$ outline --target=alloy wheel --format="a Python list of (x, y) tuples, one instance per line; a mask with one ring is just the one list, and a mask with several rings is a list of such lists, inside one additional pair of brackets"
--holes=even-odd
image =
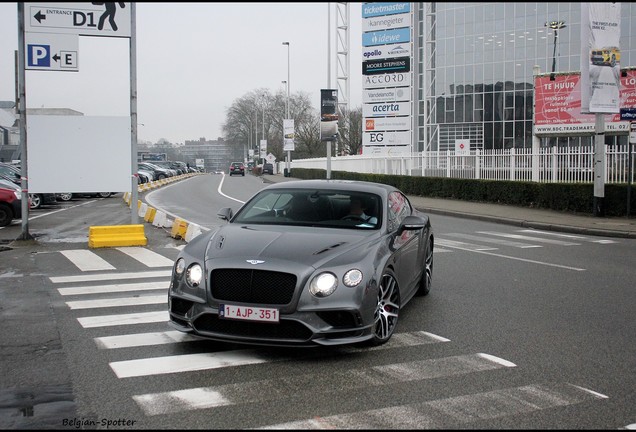
[(377, 345), (385, 343), (390, 339), (394, 331), (398, 321), (400, 306), (400, 297), (398, 284), (394, 274), (390, 271), (386, 271), (383, 275), (378, 290), (378, 299), (374, 317), (374, 336), (373, 343)]

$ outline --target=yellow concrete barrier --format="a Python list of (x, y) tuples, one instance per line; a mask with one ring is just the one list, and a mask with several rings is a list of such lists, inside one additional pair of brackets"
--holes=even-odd
[(144, 217), (145, 222), (150, 222), (151, 224), (154, 220), (155, 215), (156, 213), (156, 209), (152, 207), (148, 207), (148, 208)]
[(96, 226), (89, 227), (89, 239), (88, 244), (89, 248), (111, 247), (128, 246), (147, 246), (147, 239), (145, 235), (143, 224), (135, 224), (133, 225)]
[(188, 224), (187, 222), (179, 218), (175, 218), (171, 231), (171, 237), (172, 237), (176, 239), (183, 239), (185, 236), (187, 230)]

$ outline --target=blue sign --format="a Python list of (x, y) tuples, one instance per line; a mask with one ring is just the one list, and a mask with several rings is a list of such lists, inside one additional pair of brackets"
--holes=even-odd
[(50, 45), (39, 45), (31, 44), (27, 46), (27, 67), (50, 67)]
[(410, 2), (388, 2), (384, 3), (367, 3), (362, 5), (362, 18), (366, 18), (380, 16), (397, 14), (406, 13), (410, 12)]
[(390, 44), (402, 43), (410, 41), (410, 28), (400, 28), (391, 30), (371, 32), (367, 32), (362, 35), (362, 46), (372, 46)]
[(625, 120), (632, 121), (636, 121), (636, 108), (620, 108), (620, 119), (621, 121)]

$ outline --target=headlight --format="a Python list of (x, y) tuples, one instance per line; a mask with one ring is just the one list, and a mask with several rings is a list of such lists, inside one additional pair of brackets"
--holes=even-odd
[(192, 264), (188, 269), (186, 273), (186, 280), (188, 284), (194, 287), (198, 287), (202, 279), (203, 274), (201, 266), (198, 264)]
[(176, 263), (175, 268), (175, 273), (179, 276), (181, 276), (183, 273), (185, 269), (185, 261), (183, 258), (179, 258)]
[(310, 285), (309, 290), (311, 294), (317, 297), (326, 297), (333, 293), (337, 287), (338, 283), (336, 276), (330, 273), (321, 273), (312, 279)]
[(353, 269), (346, 272), (343, 278), (343, 282), (345, 286), (350, 287), (354, 287), (361, 283), (363, 276), (361, 271), (357, 269)]
[(14, 194), (19, 201), (20, 199), (21, 201), (22, 197), (21, 191), (14, 191)]

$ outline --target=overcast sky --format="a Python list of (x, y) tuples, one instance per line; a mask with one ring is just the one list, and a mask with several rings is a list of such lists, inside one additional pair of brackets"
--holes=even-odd
[[(153, 142), (163, 138), (177, 144), (203, 137), (212, 141), (221, 136), (226, 109), (238, 98), (254, 90), (264, 88), (273, 93), (286, 88), (282, 81), (287, 79), (287, 47), (281, 42), (290, 41), (290, 93), (301, 91), (308, 92), (317, 110), (320, 100), (320, 89), (328, 88), (328, 3), (136, 3), (138, 118), (138, 140)], [(129, 38), (81, 36), (79, 40), (78, 72), (33, 70), (26, 70), (26, 99), (28, 108), (70, 108), (91, 116), (126, 116), (130, 114), (129, 82)], [(0, 100), (14, 101), (15, 92), (14, 52), (18, 50), (17, 3), (1, 3), (0, 8)], [(361, 3), (350, 3), (350, 107), (361, 106)], [(331, 3), (332, 31), (331, 88), (337, 88), (336, 60), (335, 3)]]

